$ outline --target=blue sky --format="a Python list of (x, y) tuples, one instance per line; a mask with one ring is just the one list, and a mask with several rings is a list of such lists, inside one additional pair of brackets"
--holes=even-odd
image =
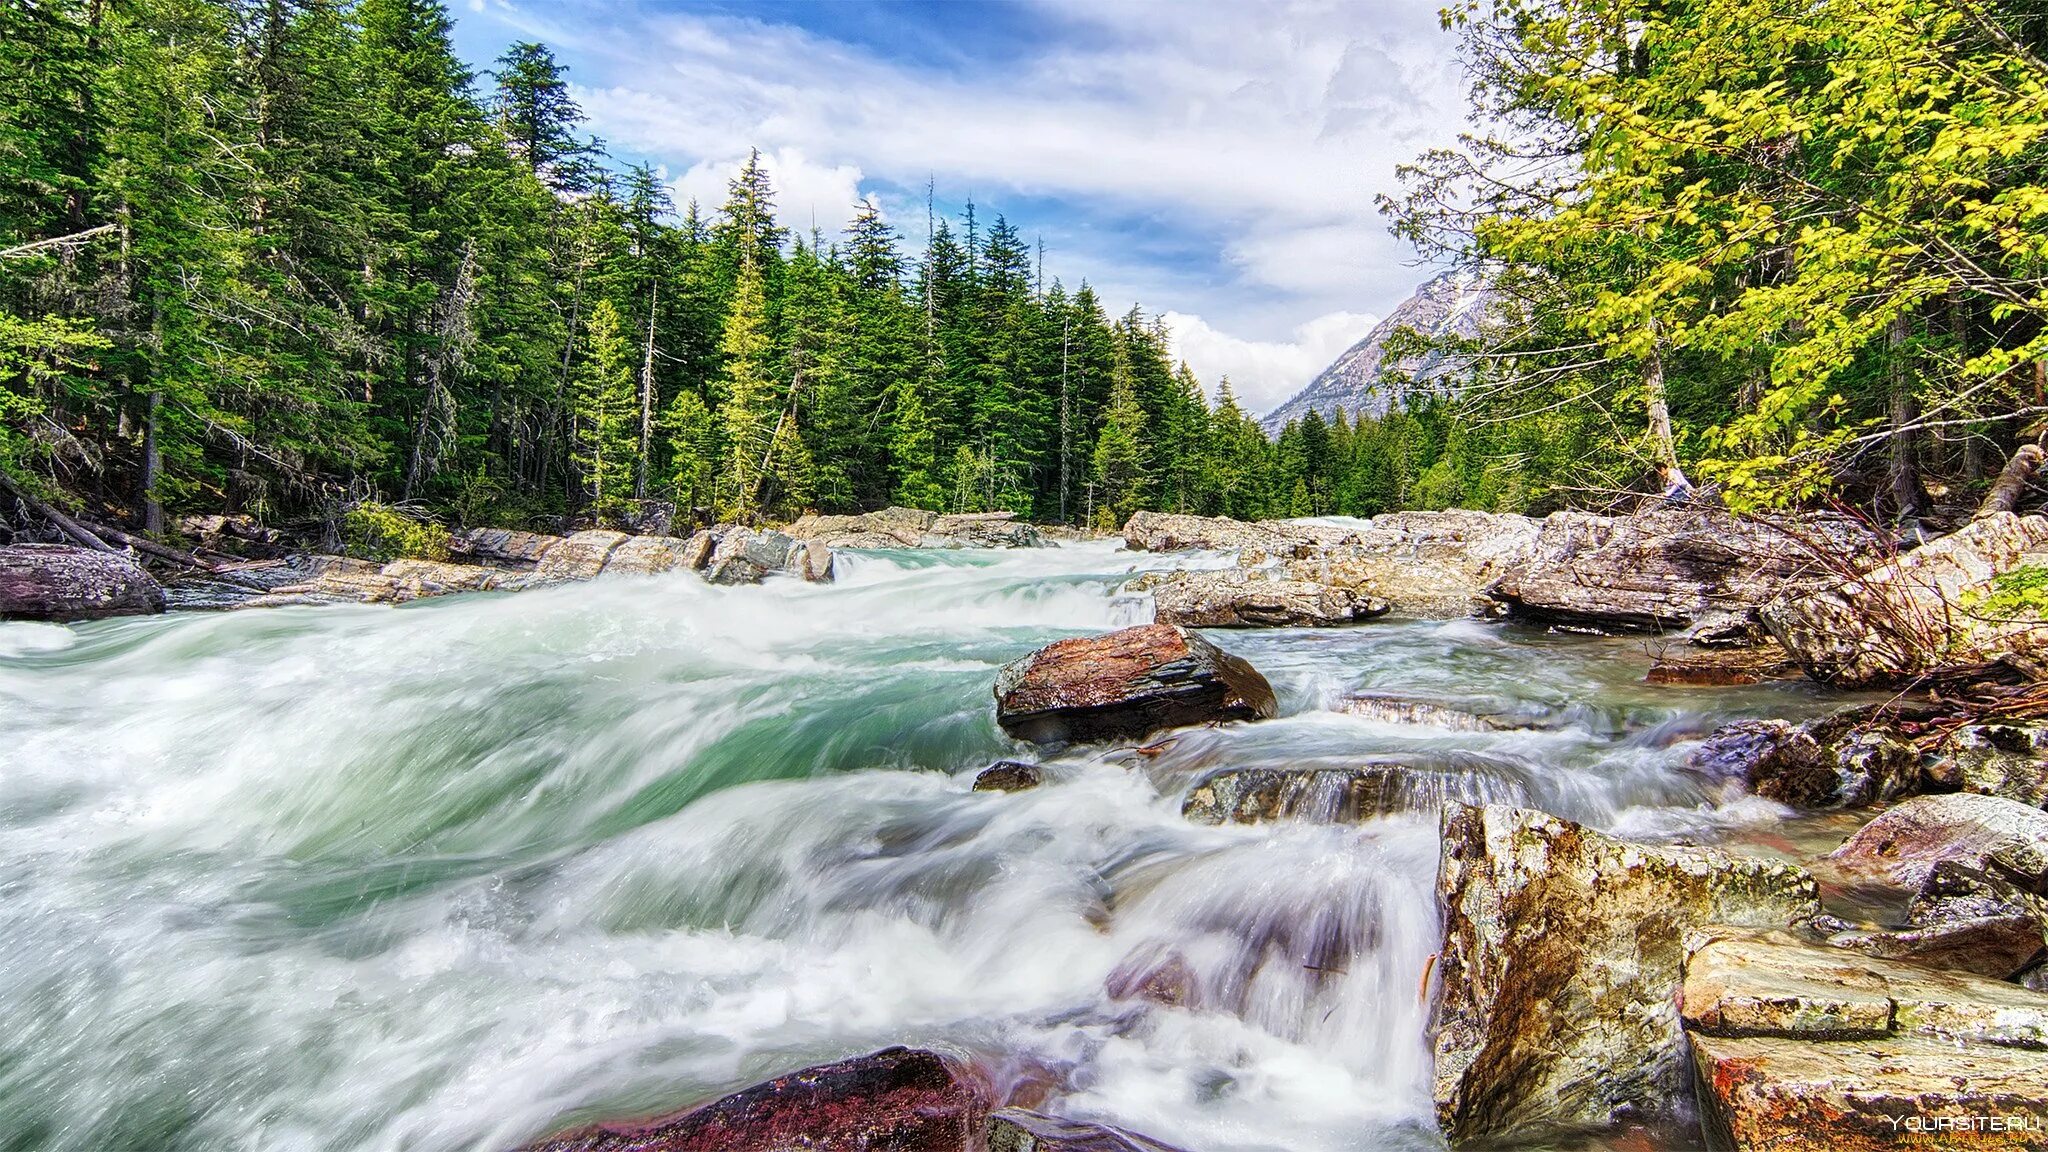
[(1374, 194), (1394, 188), (1393, 167), (1461, 129), (1463, 88), (1450, 36), (1437, 29), (1437, 0), (1224, 3), (1045, 0), (677, 2), (673, 0), (456, 0), (456, 46), (480, 71), (514, 39), (545, 41), (570, 68), (577, 97), (614, 154), (660, 166), (682, 200), (694, 196), (712, 208), (749, 148), (760, 148), (776, 183), (783, 222), (836, 235), (859, 199), (872, 198), (914, 247), (925, 238), (925, 182), (934, 182), (940, 211), (955, 215), (971, 195), (982, 215), (1006, 214), (1027, 236), (1044, 239), (1048, 274), (1093, 284), (1114, 313), (1137, 303), (1167, 317), (1180, 353), (1210, 385), (1227, 372), (1250, 407), (1282, 402), (1427, 277), (1373, 209)]

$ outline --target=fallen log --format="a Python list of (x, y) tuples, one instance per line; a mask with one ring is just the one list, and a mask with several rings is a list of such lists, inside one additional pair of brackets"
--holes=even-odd
[(33, 513), (48, 520), (79, 544), (92, 550), (114, 555), (121, 555), (120, 551), (108, 545), (96, 535), (69, 516), (31, 494), (17, 484), (4, 471), (0, 471), (0, 487), (26, 505)]
[(2019, 447), (2008, 461), (1974, 518), (1983, 519), (2001, 512), (2013, 511), (2025, 489), (2039, 471), (2046, 455), (2038, 443), (2029, 443)]

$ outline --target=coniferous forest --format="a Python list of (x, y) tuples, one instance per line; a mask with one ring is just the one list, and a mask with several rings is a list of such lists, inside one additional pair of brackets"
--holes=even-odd
[(543, 44), (515, 43), (482, 75), (457, 60), (439, 0), (43, 0), (0, 7), (0, 70), (11, 76), (0, 112), (0, 302), (0, 465), (20, 481), (159, 531), (168, 513), (248, 511), (271, 523), (328, 523), (357, 502), (401, 503), (461, 524), (630, 520), (649, 499), (701, 517), (740, 520), (907, 505), (960, 511), (1011, 509), (1045, 522), (1112, 522), (1143, 506), (1248, 516), (1334, 508), (1329, 428), (1305, 428), (1275, 449), (1218, 380), (1213, 408), (1154, 318), (1048, 275), (1035, 243), (1003, 215), (937, 221), (920, 252), (871, 204), (851, 205), (843, 240), (795, 233), (777, 218), (772, 174), (754, 157), (719, 205), (675, 204), (655, 171), (612, 163), (585, 129), (562, 68)]

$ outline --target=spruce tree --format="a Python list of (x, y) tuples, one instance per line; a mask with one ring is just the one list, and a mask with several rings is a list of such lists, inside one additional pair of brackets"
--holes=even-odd
[(726, 460), (720, 483), (721, 514), (741, 523), (758, 517), (781, 408), (781, 396), (772, 375), (772, 343), (769, 336), (765, 290), (760, 270), (750, 256), (741, 262), (720, 345), (722, 360), (720, 391), (723, 398), (718, 411)]
[(584, 335), (583, 350), (574, 379), (573, 399), (574, 461), (592, 512), (600, 518), (617, 518), (629, 505), (638, 454), (637, 435), (638, 404), (633, 377), (636, 357), (626, 327), (610, 300), (600, 300), (594, 307)]

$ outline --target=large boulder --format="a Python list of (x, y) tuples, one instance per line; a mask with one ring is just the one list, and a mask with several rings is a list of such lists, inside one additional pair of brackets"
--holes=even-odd
[(1867, 568), (1859, 576), (1807, 594), (1788, 595), (1763, 607), (1763, 623), (1815, 680), (1843, 686), (1868, 686), (1901, 682), (1947, 667), (1987, 663), (2006, 656), (2033, 656), (2048, 651), (2048, 624), (2028, 619), (2004, 619), (1970, 611), (1971, 598), (1991, 591), (1996, 577), (2026, 563), (2048, 563), (2048, 518), (1997, 513), (1895, 559)]
[[(1493, 583), (1530, 559), (1539, 536), (1539, 522), (1520, 515), (1451, 510), (1435, 512), (1405, 512), (1379, 516), (1345, 540), (1320, 546), (1281, 565), (1287, 578), (1319, 583), (1383, 601), (1405, 617), (1452, 618), (1470, 615)], [(1241, 562), (1257, 562), (1258, 556), (1241, 557)]]
[(562, 536), (499, 528), (474, 528), (452, 535), (450, 542), (450, 554), (460, 559), (518, 569), (530, 569), (537, 565), (543, 555), (564, 540)]
[(789, 574), (810, 582), (826, 582), (832, 578), (832, 565), (829, 547), (816, 540), (800, 542), (782, 532), (730, 526), (717, 532), (716, 543), (704, 567), (705, 578), (715, 584), (756, 584), (772, 574)]
[(1031, 548), (1047, 546), (1047, 541), (1037, 527), (1018, 519), (1015, 512), (1000, 512), (940, 515), (933, 521), (920, 543), (926, 547), (953, 548)]
[(656, 575), (689, 567), (691, 553), (690, 542), (683, 538), (647, 535), (631, 537), (619, 543), (604, 560), (600, 574)]
[(1020, 1108), (1005, 1108), (992, 1114), (987, 1133), (987, 1152), (1179, 1152), (1167, 1145), (1115, 1127), (1047, 1116)]
[(1690, 1036), (1707, 1133), (1717, 1147), (1795, 1152), (1892, 1148), (1963, 1140), (1969, 1147), (2040, 1149), (2048, 1108), (2048, 996), (2007, 983), (1811, 947), (1785, 936), (1715, 928), (1689, 940), (1680, 1010)]
[(0, 547), (0, 619), (51, 621), (79, 621), (118, 616), (156, 614), (166, 610), (165, 590), (139, 565), (124, 556), (84, 548), (51, 544), (17, 544)]
[(630, 538), (622, 532), (592, 529), (574, 533), (544, 551), (539, 557), (533, 573), (533, 583), (546, 584), (592, 580), (600, 574), (611, 554)]
[(990, 1107), (988, 1087), (959, 1063), (928, 1051), (894, 1048), (800, 1071), (746, 1089), (681, 1114), (631, 1124), (599, 1124), (528, 1145), (526, 1152), (841, 1152), (968, 1152), (975, 1147)]
[(1229, 569), (1148, 573), (1126, 584), (1125, 590), (1153, 594), (1156, 622), (1192, 627), (1323, 627), (1347, 625), (1383, 615), (1390, 609), (1386, 603), (1354, 590), (1309, 581), (1273, 578), (1263, 570)]
[(1814, 517), (1783, 523), (1737, 518), (1716, 510), (1689, 507), (1651, 510), (1627, 517), (1609, 517), (1568, 510), (1546, 517), (1529, 561), (1510, 570), (1492, 589), (1514, 614), (1535, 620), (1608, 629), (1678, 631), (1709, 618), (1743, 617), (1791, 588), (1816, 586), (1816, 552), (1852, 557), (1871, 553), (1877, 542), (1846, 519)]
[(1435, 1053), (1434, 1100), (1440, 1125), (1453, 1144), (1537, 1139), (1545, 1134), (1669, 1120), (1680, 1111), (1688, 1080), (1676, 1001), (1686, 933), (1712, 923), (1782, 928), (1818, 914), (1818, 886), (1801, 868), (1698, 848), (1653, 846), (1623, 841), (1540, 812), (1452, 803), (1445, 807), (1437, 893), (1445, 922), (1431, 1032)]
[(1283, 557), (1308, 555), (1317, 549), (1345, 542), (1356, 535), (1351, 529), (1321, 524), (1280, 521), (1247, 522), (1226, 518), (1142, 511), (1133, 514), (1122, 529), (1127, 548), (1136, 551), (1165, 552), (1188, 550), (1232, 550), (1253, 549), (1263, 554)]
[(1847, 881), (1912, 890), (1923, 885), (1941, 862), (1952, 861), (2002, 877), (2028, 891), (2048, 892), (2048, 813), (2002, 797), (1962, 793), (1918, 797), (1896, 804), (1856, 832), (1826, 859)]
[(1157, 730), (1207, 722), (1272, 717), (1277, 705), (1269, 681), (1245, 661), (1220, 650), (1195, 633), (1172, 625), (1156, 624), (1123, 629), (1106, 635), (1060, 640), (1002, 668), (994, 686), (998, 723), (1011, 735), (1037, 743), (1084, 742), (1141, 737)]
[(876, 512), (848, 515), (827, 515), (807, 514), (785, 526), (782, 532), (797, 540), (819, 542), (829, 547), (879, 549), (920, 547), (939, 515), (929, 511), (892, 506)]

